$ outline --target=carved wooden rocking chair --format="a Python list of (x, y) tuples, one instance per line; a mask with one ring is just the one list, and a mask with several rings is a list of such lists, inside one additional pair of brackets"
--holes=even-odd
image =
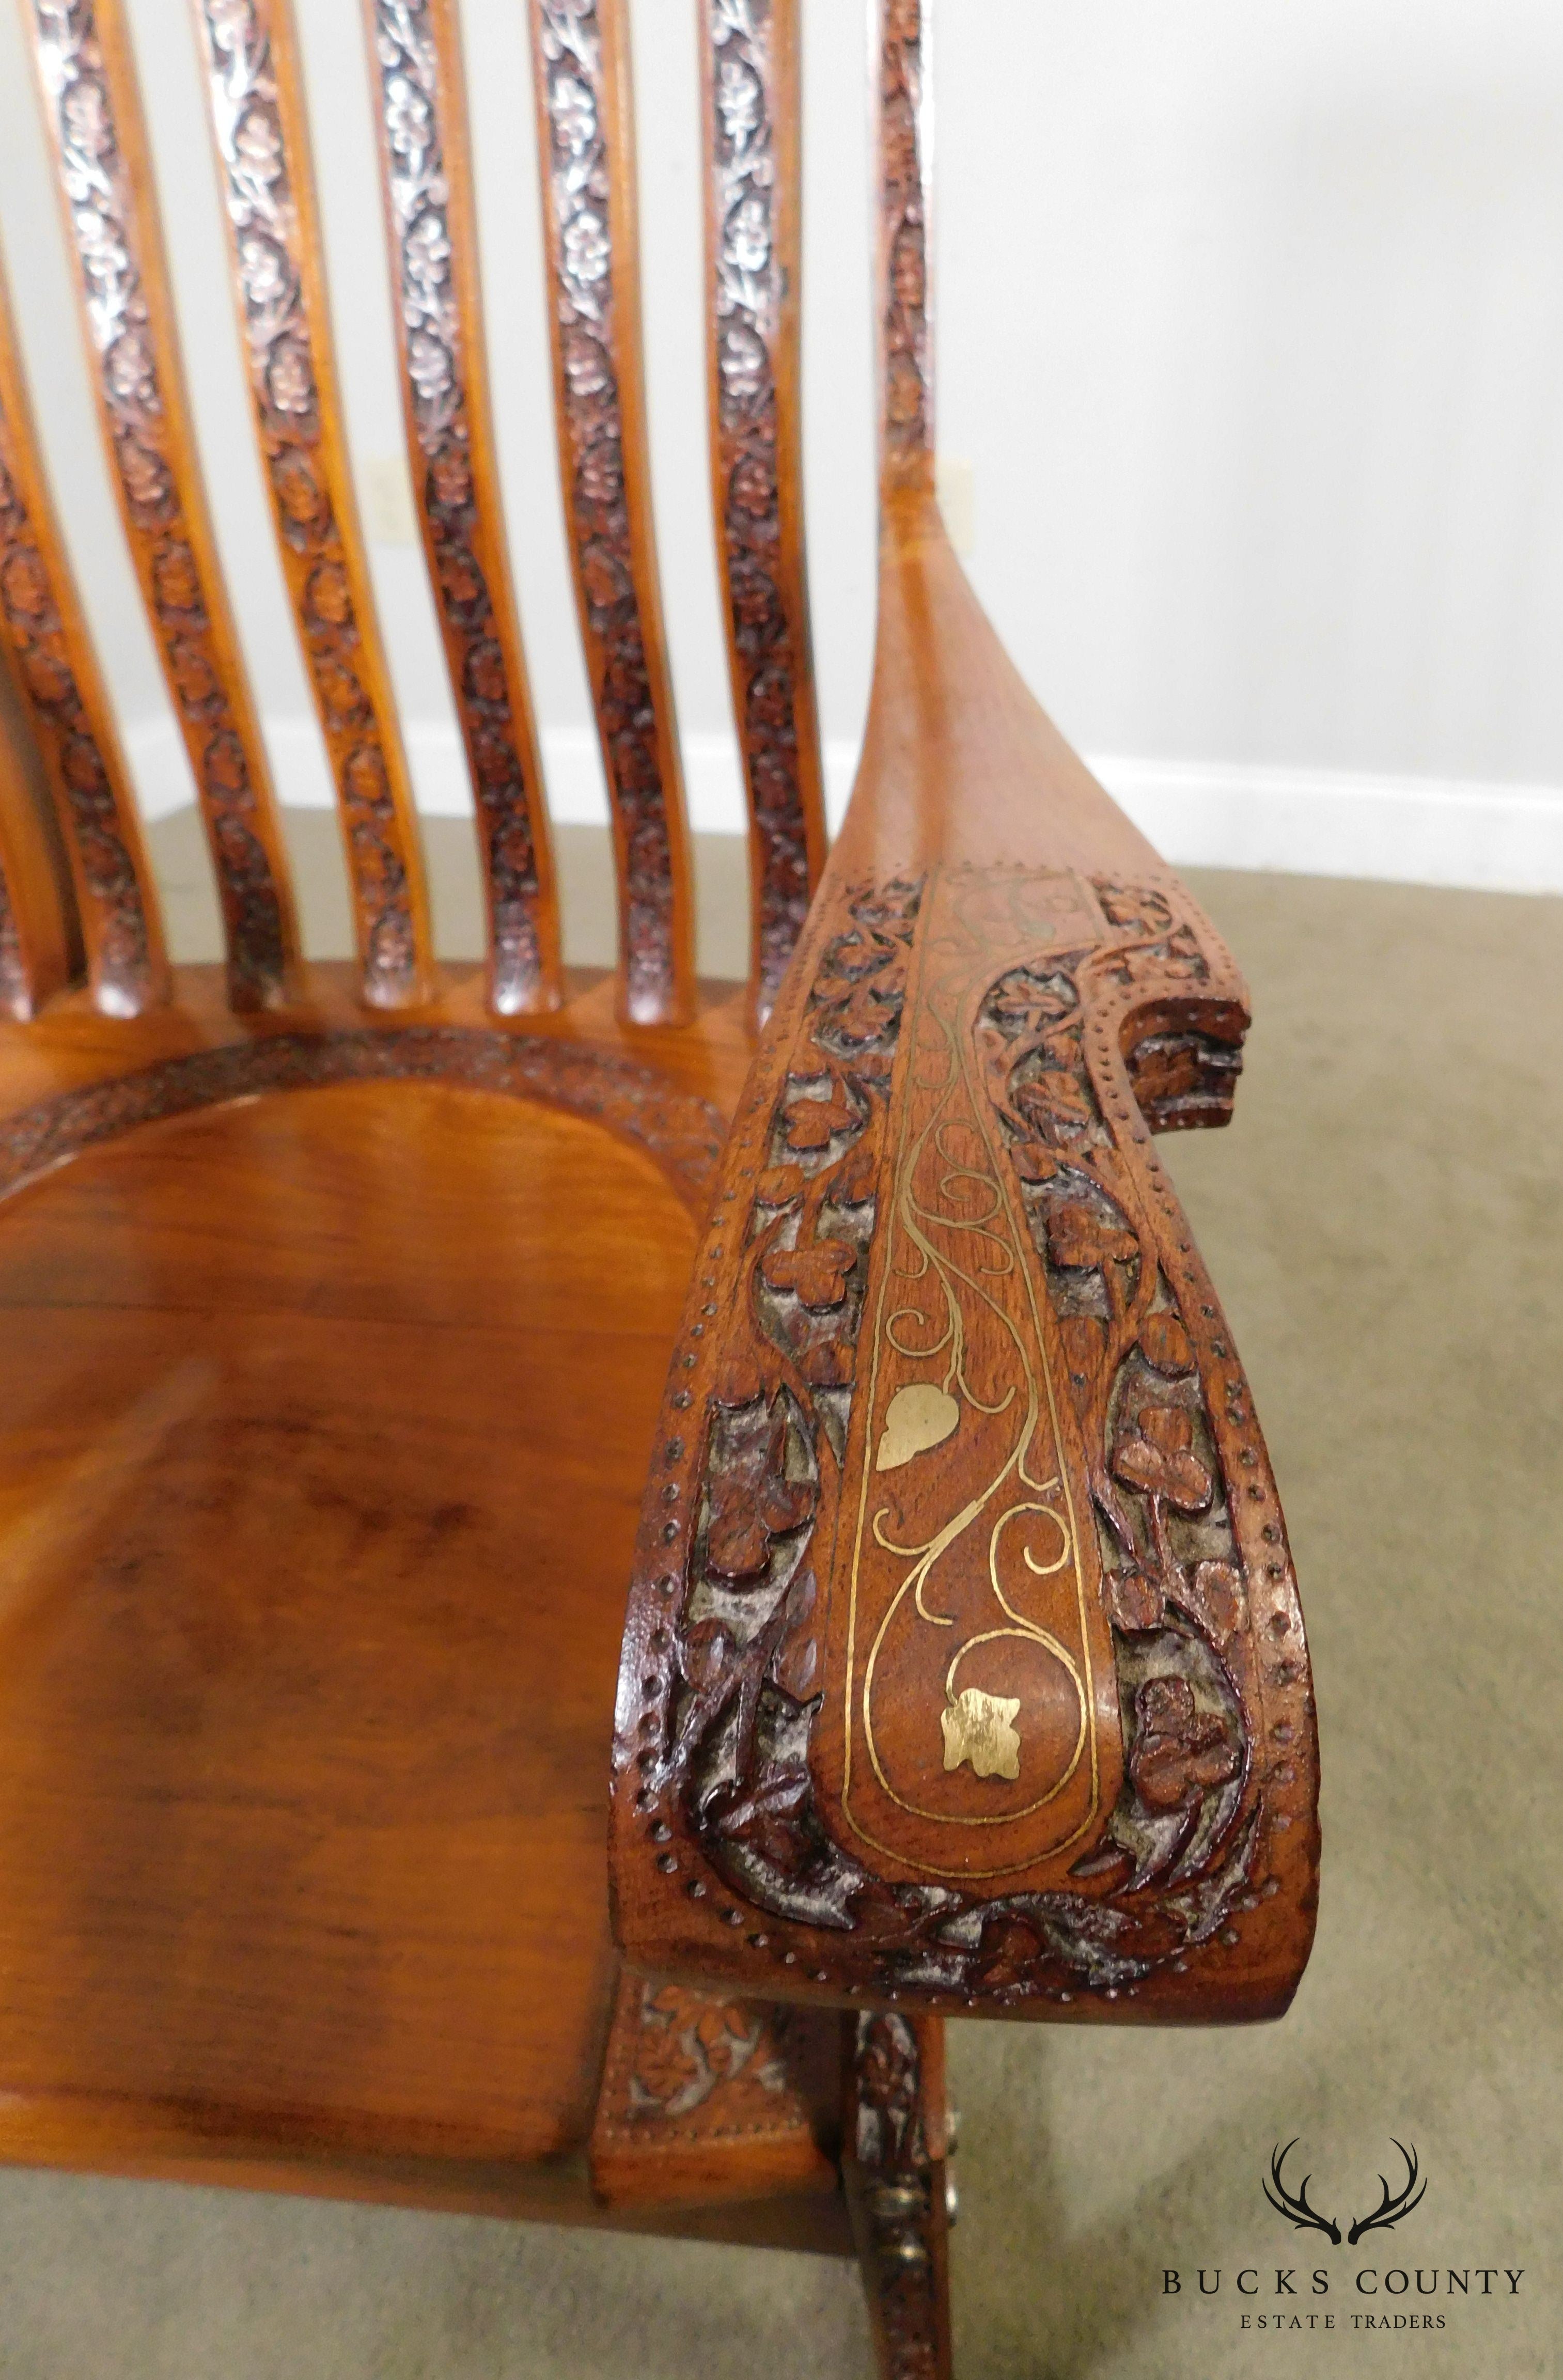
[(1183, 2023), (1275, 2017), (1296, 1986), (1314, 1922), (1316, 1761), (1308, 1666), (1278, 1500), (1238, 1357), (1152, 1136), (1228, 1118), (1247, 1018), (1242, 979), (1204, 917), (1036, 709), (964, 585), (934, 506), (920, 0), (886, 0), (878, 67), (882, 573), (873, 711), (851, 815), (827, 861), (799, 520), (797, 0), (703, 0), (714, 499), (751, 816), (754, 977), (745, 995), (693, 980), (689, 854), (648, 505), (624, 0), (531, 0), (564, 504), (615, 828), (622, 955), (612, 980), (562, 971), (541, 783), (495, 492), (454, 0), (365, 0), (420, 525), (474, 784), (491, 939), (486, 978), (434, 965), (406, 771), (372, 612), (340, 421), (297, 54), (285, 0), (195, 0), (259, 438), (285, 573), (337, 785), (358, 933), (357, 969), (302, 963), (272, 788), (202, 501), (121, 0), (25, 0), (123, 524), (200, 792), (226, 930), (227, 968), (168, 972), (126, 771), (45, 490), (13, 339), (0, 320), (0, 596), (8, 663), (0, 863), (0, 2158), (859, 2252), (884, 2372), (946, 2371), (944, 2015)]

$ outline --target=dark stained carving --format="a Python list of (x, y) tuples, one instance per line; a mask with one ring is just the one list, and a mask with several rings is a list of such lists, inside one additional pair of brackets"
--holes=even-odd
[(598, 1123), (648, 1151), (694, 1213), (703, 1214), (722, 1141), (721, 1118), (709, 1103), (673, 1088), (664, 1076), (616, 1054), (539, 1035), (430, 1026), (320, 1034), (276, 1032), (164, 1061), (138, 1073), (88, 1085), (0, 1120), (0, 1198), (84, 1150), (153, 1122), (272, 1090), (302, 1089), (363, 1080), (433, 1080), (554, 1105)]
[[(125, 822), (134, 818), (131, 791), (99, 739), (79, 682), (53, 571), (23, 495), (18, 447), (27, 425), (13, 419), (0, 395), (0, 628), (13, 657), (73, 858), (94, 999), (105, 1013), (130, 1016), (166, 996), (167, 978), (155, 925), (149, 922), (148, 897)], [(0, 303), (0, 341), (7, 335), (6, 312)]]
[[(277, 847), (268, 773), (210, 552), (184, 409), (180, 372), (161, 309), (149, 302), (148, 279), (162, 273), (156, 225), (122, 144), (119, 115), (135, 110), (134, 95), (104, 55), (91, 0), (29, 0), (47, 123), (58, 167), (102, 409), (130, 545), (200, 795), (218, 884), (229, 953), (230, 995), (236, 1007), (273, 1006), (286, 996), (296, 945), (290, 894), (272, 855)], [(123, 881), (121, 865), (104, 843), (103, 805), (86, 788), (93, 812), (93, 868), (103, 884)], [(121, 966), (134, 966), (135, 925), (127, 915), (115, 918)]]
[(545, 224), (555, 298), (551, 310), (566, 515), (587, 655), (612, 808), (621, 892), (625, 1012), (635, 1022), (670, 1021), (687, 1000), (687, 892), (675, 729), (661, 640), (637, 403), (632, 410), (625, 382), (639, 378), (638, 334), (615, 285), (618, 206), (613, 176), (628, 165), (612, 154), (612, 140), (624, 126), (612, 116), (602, 19), (621, 0), (530, 0), (541, 118)]
[(454, 45), (446, 0), (374, 0), (373, 61), (398, 298), (398, 328), (407, 410), (418, 451), (415, 475), (432, 584), (474, 790), (490, 905), (492, 1006), (506, 1014), (554, 1004), (558, 998), (556, 936), (543, 918), (537, 843), (547, 829), (541, 774), (507, 589), (495, 600), (483, 556), (503, 568), (499, 523), (483, 513), (474, 446), (487, 435), (469, 390), (453, 184), (466, 159), (448, 156), (447, 118), (460, 100), (442, 91), (437, 23)]
[(901, 2014), (863, 2014), (857, 2018), (849, 2098), (851, 2134), (847, 2146), (846, 2174), (866, 2293), (880, 2380), (949, 2380), (950, 2350), (946, 2247), (948, 2219), (943, 2194), (942, 2158), (936, 2159), (928, 2135), (922, 2050), (918, 2026)]
[[(786, 1967), (776, 1986), (914, 1994), (924, 2005), (1065, 2011), (1084, 1997), (1114, 2013), (1242, 2013), (1242, 1959), (1250, 1922), (1259, 1925), (1253, 2013), (1266, 2012), (1262, 1921), (1251, 1915), (1283, 1893), (1303, 1893), (1312, 1830), (1311, 1699), (1277, 1499), (1220, 1314), (1131, 1093), (1138, 1071), (1150, 1121), (1172, 1126), (1229, 1101), (1245, 1021), (1240, 983), (1216, 938), (1172, 887), (1092, 885), (1057, 871), (940, 871), (937, 888), (863, 886), (821, 921), (780, 1073), (761, 1066), (731, 1152), (669, 1394), (681, 1436), (678, 1462), (648, 1498), (624, 1678), (646, 1678), (634, 1706), (621, 1699), (616, 1785), (624, 1939), (634, 1952), (756, 1981), (757, 1949)], [(1054, 1523), (1098, 1602), (1122, 1733), (1121, 1789), (1066, 1839), (1057, 1882), (989, 1884), (913, 1846), (888, 1856), (854, 1819), (833, 1747), (843, 1721), (827, 1649), (861, 1560), (842, 1495), (844, 1471), (867, 1478), (861, 1336), (875, 1265), (959, 1273), (933, 1236), (933, 1205), (910, 1210), (928, 1263), (877, 1252), (891, 1214), (933, 1198), (898, 1152), (930, 1099), (938, 990), (958, 959), (976, 993), (958, 1014), (1020, 1225), (1003, 1247), (970, 1126), (947, 1110), (944, 1192), (984, 1230), (996, 1270), (956, 1289), (950, 1329), (975, 1329), (1002, 1276), (1032, 1268), (1048, 1315), (1046, 1357), (1076, 1429), (1056, 1415), (1048, 1461), (1083, 1466), (1084, 1502)], [(971, 1778), (966, 1807), (1026, 1774), (1012, 1730), (1021, 1699), (951, 1682), (943, 1712), (947, 1769)], [(982, 1502), (945, 1517), (947, 1456), (925, 1457), (924, 1585)], [(966, 1381), (913, 1403), (911, 1457), (954, 1427), (957, 1401), (983, 1414), (1015, 1410)], [(642, 1626), (672, 1624), (672, 1653), (654, 1676), (640, 1648)], [(1042, 1639), (1039, 1604), (987, 1634)], [(980, 949), (1029, 945), (1035, 955), (981, 973)], [(885, 1419), (878, 1474), (911, 1459)], [(845, 1708), (849, 1735), (870, 1706), (867, 1682), (853, 1683)], [(948, 1580), (924, 1616), (952, 1626)], [(916, 1037), (906, 1045), (909, 965), (916, 985)], [(1118, 1773), (1114, 1742), (1102, 1745), (1103, 1774)]]
[(879, 147), (882, 464), (887, 484), (931, 487), (934, 448), (932, 354), (928, 300), (928, 205), (925, 0), (884, 0), (881, 34)]
[(752, 2193), (768, 2186), (780, 2192), (834, 2192), (840, 2181), (834, 2152), (841, 2093), (841, 2021), (835, 2014), (742, 1999), (624, 1970), (620, 1973), (590, 2146), (593, 2186), (610, 2204), (717, 2200), (736, 2181)]
[(639, 2036), (629, 2077), (630, 2109), (636, 2114), (677, 2119), (706, 2105), (720, 2091), (730, 2091), (745, 2075), (757, 2093), (775, 2096), (786, 2088), (786, 2071), (776, 2053), (764, 2017), (745, 2007), (672, 1983), (640, 1982)]
[[(720, 558), (727, 601), (734, 700), (742, 738), (754, 839), (756, 1006), (760, 1022), (768, 1015), (797, 941), (824, 857), (818, 743), (797, 493), (801, 464), (797, 414), (797, 239), (787, 211), (794, 201), (782, 135), (796, 132), (796, 0), (705, 0), (709, 164), (713, 444)], [(782, 93), (786, 127), (775, 120)]]
[(375, 1006), (416, 1003), (425, 988), (416, 832), (395, 728), (387, 708), (373, 623), (366, 616), (360, 565), (338, 516), (328, 446), (337, 434), (333, 407), (322, 395), (322, 323), (310, 319), (298, 183), (308, 162), (290, 156), (278, 90), (272, 0), (198, 0), (210, 109), (225, 200), (260, 443), (288, 586), (343, 811), (366, 998)]

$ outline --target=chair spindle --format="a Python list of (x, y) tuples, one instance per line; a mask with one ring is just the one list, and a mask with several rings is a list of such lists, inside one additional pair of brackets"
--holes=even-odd
[(357, 937), (362, 998), (377, 1008), (421, 1004), (431, 992), (427, 896), (415, 808), (374, 609), (344, 435), (296, 37), (287, 0), (194, 0), (209, 111), (229, 230), (236, 296), (259, 443), (285, 580), (337, 790)]
[(733, 705), (742, 744), (749, 807), (752, 914), (751, 980), (757, 1020), (763, 1024), (791, 958), (826, 857), (822, 775), (806, 591), (801, 471), (800, 334), (800, 131), (798, 0), (700, 0), (706, 152), (709, 375), (713, 492)]
[(225, 927), (230, 1001), (236, 1009), (277, 1005), (290, 995), (298, 949), (293, 905), (267, 763), (215, 552), (183, 378), (152, 177), (121, 0), (25, 0), (25, 11), (62, 198), (92, 383), (126, 535), (200, 796)]
[(458, 24), (454, 0), (364, 0), (393, 273), (406, 442), (423, 544), (471, 778), (489, 905), (490, 1004), (502, 1014), (554, 1008), (561, 999), (558, 914), (542, 771), (508, 563), (489, 403), (470, 158)]
[(41, 759), (7, 661), (0, 656), (0, 1018), (30, 1019), (70, 981), (79, 963), (79, 925)]
[(529, 0), (563, 499), (586, 654), (612, 809), (620, 912), (621, 1010), (636, 1024), (680, 1024), (693, 1013), (693, 903), (682, 772), (660, 606), (650, 499), (642, 361), (628, 25), (624, 0)]
[[(147, 867), (135, 799), (49, 495), (6, 287), (0, 277), (0, 630), (38, 752), (69, 868), (93, 1003), (105, 1014), (129, 1017), (166, 1000), (171, 987), (156, 897)], [(42, 974), (53, 989), (55, 970), (46, 965)]]
[(881, 495), (902, 489), (926, 495), (933, 492), (935, 448), (933, 329), (928, 281), (932, 130), (927, 49), (930, 0), (882, 0), (879, 22), (878, 285)]

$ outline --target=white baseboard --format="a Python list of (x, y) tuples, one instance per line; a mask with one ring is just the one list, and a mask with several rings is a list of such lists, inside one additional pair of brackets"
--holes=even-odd
[[(1124, 809), (1172, 864), (1300, 873), (1535, 893), (1563, 892), (1563, 787), (1392, 777), (1322, 770), (1178, 762), (1101, 755), (1090, 764)], [(561, 823), (606, 824), (608, 812), (596, 737), (589, 728), (545, 730), (543, 750), (551, 814)], [(685, 753), (691, 820), (697, 832), (741, 833), (745, 819), (736, 743), (731, 736), (700, 733), (685, 737)], [(472, 809), (465, 763), (454, 726), (414, 721), (406, 734), (420, 808), (430, 815), (466, 816)], [(126, 740), (145, 813), (155, 820), (190, 803), (193, 788), (172, 722), (153, 721), (132, 725)], [(307, 720), (273, 717), (264, 728), (279, 791), (290, 806), (329, 808), (333, 796), (320, 739)], [(839, 740), (826, 746), (827, 806), (833, 828), (842, 815), (856, 763), (855, 747)]]

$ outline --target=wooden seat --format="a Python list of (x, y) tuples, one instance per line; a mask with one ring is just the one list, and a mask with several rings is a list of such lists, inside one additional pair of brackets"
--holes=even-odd
[(0, 2157), (858, 2252), (883, 2374), (947, 2374), (945, 2015), (1213, 2022), (1280, 2015), (1307, 1958), (1317, 1880), (1316, 1752), (1309, 1666), (1278, 1499), (1236, 1350), (1152, 1135), (1227, 1120), (1248, 1014), (1241, 976), (1195, 905), (1064, 744), (1003, 654), (954, 561), (934, 502), (925, 26), (920, 0), (885, 0), (877, 42), (881, 572), (875, 686), (858, 785), (827, 858), (800, 513), (798, 0), (714, 0), (701, 8), (710, 440), (717, 552), (750, 824), (750, 981), (698, 985), (680, 752), (658, 590), (640, 355), (626, 0), (528, 0), (564, 518), (613, 826), (620, 956), (611, 978), (563, 967), (545, 796), (492, 455), (455, 0), (365, 0), (412, 485), (472, 790), (489, 936), (481, 973), (441, 964), (341, 423), (297, 44), (285, 0), (198, 0), (194, 12), (259, 455), (343, 831), (358, 955), (347, 968), (302, 952), (269, 768), (206, 511), (121, 0), (30, 0), (28, 14), (106, 454), (154, 642), (194, 776), (225, 929), (225, 965), (171, 971), (127, 771), (58, 527), (0, 291)]
[(197, 1111), (93, 1149), (15, 1196), (1, 1242), (0, 1504), (9, 1522), (0, 1694), (0, 1896), (7, 1946), (0, 2016), (12, 2125), (31, 2095), (153, 2102), (201, 2130), (332, 2135), (362, 2151), (426, 2142), (444, 2155), (527, 2161), (583, 2148), (591, 2127), (612, 1981), (604, 1858), (610, 1721), (626, 1574), (667, 1349), (693, 1249), (693, 1220), (652, 1160), (584, 1118), (467, 1087), (370, 1080)]

